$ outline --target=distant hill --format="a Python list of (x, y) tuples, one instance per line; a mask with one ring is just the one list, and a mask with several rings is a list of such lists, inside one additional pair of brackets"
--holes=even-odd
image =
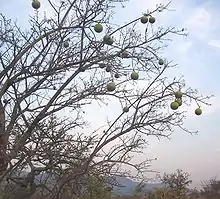
[[(120, 185), (120, 187), (116, 187), (116, 185), (113, 189), (113, 193), (117, 195), (124, 195), (129, 196), (133, 195), (135, 187), (138, 185), (138, 182), (132, 180), (124, 177), (116, 177), (117, 180)], [(53, 184), (55, 183), (55, 179), (53, 179), (50, 175), (49, 180), (47, 174), (39, 174), (41, 175), (37, 175), (35, 181), (37, 184), (40, 181), (48, 180), (51, 182), (48, 184)], [(158, 183), (152, 184), (148, 183), (146, 184), (145, 185), (144, 190), (152, 191), (153, 190), (156, 188), (160, 188), (164, 186), (160, 183)], [(26, 175), (24, 172), (22, 175)]]
[[(114, 193), (120, 195), (126, 195), (128, 196), (133, 195), (134, 190), (135, 188), (138, 184), (138, 182), (132, 180), (124, 177), (117, 177), (117, 181), (124, 187), (115, 187), (113, 190)], [(164, 186), (160, 183), (151, 184), (147, 183), (146, 185), (145, 183), (145, 187), (144, 190), (149, 191), (151, 191), (155, 189), (156, 188), (161, 188)]]

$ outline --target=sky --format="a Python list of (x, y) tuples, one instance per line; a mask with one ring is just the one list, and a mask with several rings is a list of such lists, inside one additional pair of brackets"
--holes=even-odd
[[(162, 172), (172, 172), (179, 168), (190, 173), (193, 181), (193, 186), (198, 186), (201, 180), (207, 180), (217, 175), (220, 177), (220, 134), (219, 130), (220, 118), (220, 83), (219, 79), (220, 73), (220, 69), (218, 65), (220, 62), (220, 37), (219, 33), (220, 29), (219, 17), (220, 1), (214, 0), (173, 0), (169, 8), (172, 11), (167, 11), (156, 16), (156, 24), (162, 24), (165, 26), (175, 26), (181, 28), (186, 28), (190, 35), (186, 38), (180, 37), (174, 37), (172, 42), (169, 47), (164, 50), (164, 55), (178, 64), (178, 67), (171, 72), (178, 75), (183, 74), (188, 85), (198, 90), (205, 95), (215, 95), (211, 102), (212, 107), (204, 107), (203, 115), (199, 117), (195, 116), (193, 112), (196, 106), (194, 104), (188, 111), (185, 126), (194, 130), (199, 130), (199, 134), (193, 136), (179, 130), (174, 132), (170, 141), (166, 140), (157, 141), (156, 139), (150, 140), (150, 144), (143, 153), (147, 156), (157, 157), (159, 159), (152, 163), (152, 169)], [(157, 3), (168, 2), (157, 0), (152, 1), (140, 0), (131, 0), (124, 4), (126, 8), (121, 8), (120, 3), (116, 9), (114, 22), (121, 23), (131, 20), (139, 16), (148, 9), (153, 9)], [(20, 25), (25, 27), (29, 15), (35, 13), (28, 2), (32, 1), (25, 1), (7, 0), (1, 0), (0, 11), (10, 18), (17, 19)], [(93, 129), (97, 127), (108, 117), (112, 118), (116, 116), (118, 112), (107, 107), (97, 110), (97, 107), (89, 107), (87, 116), (90, 121)], [(42, 1), (42, 11), (47, 10), (47, 6), (43, 5), (46, 0)], [(139, 160), (143, 157), (137, 157), (135, 159)], [(94, 113), (96, 114), (95, 120)]]

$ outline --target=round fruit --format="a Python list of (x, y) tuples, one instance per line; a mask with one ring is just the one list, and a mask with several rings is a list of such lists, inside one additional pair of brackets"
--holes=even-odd
[(178, 102), (175, 101), (171, 103), (170, 106), (172, 110), (174, 110), (178, 109), (179, 105)]
[(104, 67), (105, 69), (105, 64), (104, 63), (100, 63), (99, 66), (99, 67), (103, 69)]
[(69, 42), (67, 41), (64, 42), (64, 47), (67, 48), (69, 47)]
[(103, 26), (101, 24), (97, 24), (94, 26), (94, 30), (98, 33), (99, 33), (103, 31)]
[(110, 45), (112, 45), (114, 42), (112, 38), (110, 37), (112, 36), (107, 35), (105, 36), (104, 36), (103, 40), (105, 44)]
[(150, 17), (149, 20), (149, 21), (151, 24), (155, 23), (156, 19), (154, 17)]
[(120, 55), (121, 58), (128, 58), (129, 57), (129, 53), (127, 51), (123, 51)]
[(159, 63), (158, 61), (159, 65), (163, 65), (164, 63), (165, 62), (161, 59), (159, 59)]
[(147, 16), (143, 16), (142, 18), (141, 16), (141, 23), (146, 24), (148, 21), (148, 17)]
[(181, 91), (178, 91), (174, 93), (176, 98), (178, 98), (178, 99), (182, 98), (182, 94), (183, 95)]
[(9, 102), (7, 101), (9, 100), (5, 99), (4, 98), (3, 103), (7, 104)]
[(128, 107), (124, 107), (123, 110), (123, 112), (129, 112), (129, 108)]
[(139, 78), (139, 74), (136, 72), (132, 72), (131, 77), (131, 79), (136, 80)]
[(111, 72), (111, 66), (107, 66), (106, 68), (106, 72)]
[(182, 100), (180, 99), (176, 99), (175, 102), (177, 102), (179, 105), (180, 107), (182, 104)]
[(111, 92), (115, 90), (116, 87), (114, 82), (110, 82), (112, 83), (108, 83), (107, 86), (107, 90)]
[(33, 0), (32, 3), (32, 7), (35, 9), (39, 9), (41, 5), (39, 1), (37, 0)]
[(202, 114), (202, 110), (199, 108), (198, 107), (195, 111), (196, 116), (197, 115), (201, 115)]
[(115, 73), (114, 77), (117, 78), (119, 78), (119, 74), (117, 73)]

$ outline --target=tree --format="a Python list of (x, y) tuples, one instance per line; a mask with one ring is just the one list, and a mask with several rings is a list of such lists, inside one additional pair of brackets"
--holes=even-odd
[(200, 191), (202, 196), (208, 199), (209, 198), (216, 199), (220, 197), (220, 180), (216, 180), (218, 179), (216, 177), (211, 179), (207, 182), (203, 182), (202, 185), (202, 190)]
[(192, 183), (192, 180), (189, 179), (190, 175), (189, 173), (185, 172), (182, 171), (184, 170), (178, 169), (174, 172), (169, 174), (168, 173), (164, 173), (164, 175), (160, 177), (161, 181), (166, 187), (171, 189), (171, 190), (176, 192), (177, 194), (177, 196), (185, 195), (186, 194), (188, 190), (188, 186)]
[(189, 190), (189, 194), (188, 195), (190, 199), (195, 199), (200, 198), (201, 195), (199, 190), (196, 188), (191, 189)]
[[(175, 126), (189, 133), (196, 133), (183, 127), (184, 115), (180, 102), (187, 105), (194, 101), (200, 106), (209, 105), (208, 100), (210, 96), (204, 97), (195, 90), (186, 85), (182, 77), (171, 80), (165, 75), (165, 71), (172, 69), (176, 65), (162, 57), (159, 53), (167, 44), (166, 40), (168, 36), (173, 35), (187, 36), (182, 26), (180, 30), (173, 27), (155, 27), (156, 15), (166, 9), (168, 5), (159, 5), (156, 9), (140, 15), (140, 17), (124, 25), (116, 25), (110, 22), (115, 2), (106, 0), (64, 0), (59, 3), (48, 0), (54, 15), (41, 18), (39, 14), (45, 12), (40, 5), (45, 2), (35, 0), (32, 5), (36, 10), (36, 14), (30, 18), (30, 28), (26, 31), (22, 30), (17, 24), (0, 14), (0, 46), (1, 50), (0, 61), (0, 86), (0, 165), (1, 183), (14, 183), (29, 190), (30, 194), (34, 194), (39, 189), (46, 190), (48, 198), (59, 199), (66, 186), (71, 188), (74, 195), (82, 192), (87, 175), (98, 175), (105, 183), (117, 185), (115, 176), (140, 177), (148, 170), (151, 159), (133, 163), (132, 158), (134, 154), (141, 153), (146, 146), (148, 136), (164, 137), (169, 138)], [(101, 128), (86, 134), (80, 130), (89, 124), (84, 115), (87, 106), (98, 102), (104, 106), (110, 100), (115, 100), (122, 109), (121, 113), (113, 120), (108, 122)], [(138, 86), (136, 91), (133, 87), (143, 80), (144, 86)], [(48, 179), (35, 179), (39, 176), (46, 175)], [(21, 183), (15, 182), (17, 178), (22, 178)], [(139, 30), (138, 25), (142, 26), (146, 31)], [(131, 169), (136, 169), (136, 173), (132, 174)], [(175, 110), (167, 111), (170, 106)], [(26, 171), (22, 177), (20, 173)], [(69, 113), (64, 115), (64, 110)]]
[(87, 178), (88, 179), (87, 184), (87, 188), (84, 192), (80, 198), (85, 199), (93, 199), (91, 198), (97, 199), (101, 199), (106, 198), (106, 199), (110, 198), (112, 189), (109, 187), (108, 187), (101, 181), (97, 178), (94, 176)]
[(134, 189), (133, 194), (135, 196), (143, 194), (145, 190), (144, 191), (145, 185), (143, 180), (137, 184)]

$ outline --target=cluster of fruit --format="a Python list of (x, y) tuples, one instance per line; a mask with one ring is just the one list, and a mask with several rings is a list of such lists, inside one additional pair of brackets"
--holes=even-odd
[(155, 23), (156, 19), (154, 17), (146, 15), (142, 16), (144, 17), (141, 17), (140, 21), (141, 19), (141, 23), (145, 24), (149, 22), (150, 23), (152, 24)]
[[(152, 24), (155, 23), (156, 19), (154, 17), (146, 15), (145, 14), (142, 18), (141, 16), (141, 20), (140, 18), (141, 23), (145, 24), (149, 22), (150, 23)], [(113, 38), (109, 35), (106, 35), (105, 37), (104, 35), (103, 42), (108, 45), (112, 45), (114, 42)], [(103, 31), (103, 26), (100, 24), (96, 24), (94, 27), (95, 32), (100, 33)]]
[[(115, 83), (113, 82), (111, 82), (107, 84), (107, 90), (110, 92), (114, 91), (116, 88)], [(139, 73), (135, 71), (133, 71), (130, 76), (131, 79), (134, 80), (138, 80), (139, 78)], [(163, 65), (164, 63), (165, 62), (161, 59), (159, 59), (158, 63), (159, 65)], [(100, 64), (100, 67), (103, 68), (106, 66), (104, 64)], [(115, 75), (115, 78), (119, 78), (119, 76), (117, 72)], [(107, 66), (106, 69), (107, 72), (109, 72), (111, 71), (107, 68), (110, 66)]]
[[(180, 91), (178, 91), (174, 93), (175, 97), (175, 99), (170, 105), (171, 109), (173, 110), (177, 110), (182, 104), (182, 99), (183, 93)], [(145, 24), (149, 22), (149, 23), (153, 24), (157, 20), (153, 17), (149, 15), (146, 14), (140, 18), (141, 23)], [(113, 38), (109, 35), (105, 35), (103, 38), (103, 40), (104, 44), (111, 45), (115, 42), (114, 41)], [(112, 92), (116, 89), (116, 86), (114, 82), (111, 82), (106, 85), (107, 91)], [(98, 33), (100, 33), (103, 31), (103, 27), (102, 24), (99, 23), (94, 26), (94, 31)], [(39, 1), (40, 0), (32, 0), (32, 7), (35, 9), (39, 9), (41, 5)], [(139, 73), (134, 71), (133, 71), (130, 76), (132, 80), (138, 80), (139, 78)], [(98, 65), (101, 68), (106, 68), (106, 72), (111, 72), (111, 66), (106, 65), (102, 63)], [(126, 51), (124, 51), (120, 53), (120, 57), (123, 58), (127, 58), (129, 57), (129, 53)], [(203, 113), (202, 112), (201, 108), (197, 108), (195, 111), (196, 116), (197, 115), (201, 115)], [(66, 40), (63, 44), (64, 47), (67, 48), (69, 47), (69, 42), (67, 41)], [(159, 59), (158, 63), (159, 65), (163, 65), (164, 64), (164, 60), (163, 59)], [(123, 110), (124, 112), (128, 112), (129, 110), (126, 106)], [(119, 78), (119, 74), (117, 73), (115, 73), (114, 77), (117, 78)], [(83, 72), (86, 70), (82, 70)]]
[[(152, 24), (157, 20), (154, 17), (146, 15), (145, 15), (140, 19), (141, 23), (146, 24), (148, 22)], [(115, 42), (114, 41), (113, 38), (109, 35), (105, 35), (103, 38), (103, 40), (104, 44), (111, 45)], [(115, 83), (113, 82), (111, 82), (107, 84), (107, 91), (111, 92), (115, 90), (116, 88)], [(103, 30), (103, 26), (99, 23), (94, 26), (94, 31), (98, 33), (101, 33)], [(134, 71), (133, 71), (130, 76), (132, 80), (138, 80), (139, 77), (139, 73)], [(124, 51), (120, 53), (120, 57), (123, 58), (127, 58), (129, 57), (129, 53), (126, 51)], [(159, 65), (163, 65), (164, 63), (165, 62), (161, 59), (159, 59)], [(108, 65), (106, 68), (107, 73), (108, 72), (110, 72), (110, 69)], [(104, 68), (105, 66), (104, 64), (100, 64), (100, 68)], [(115, 76), (115, 78), (119, 78), (119, 75), (117, 73), (113, 76)]]
[[(180, 91), (178, 91), (174, 93), (175, 97), (175, 99), (170, 105), (171, 109), (173, 110), (177, 110), (182, 104), (182, 99), (183, 93)], [(195, 108), (195, 114), (197, 115), (201, 115), (202, 113), (202, 112), (201, 108), (197, 108), (196, 110)]]
[(181, 91), (178, 91), (174, 93), (176, 100), (175, 98), (175, 102), (174, 100), (170, 105), (171, 109), (174, 110), (178, 109), (182, 104), (182, 97), (183, 95)]
[[(182, 98), (183, 94), (181, 91), (177, 91), (176, 93), (175, 91), (175, 97), (176, 99), (170, 105), (171, 109), (173, 110), (177, 110), (182, 104)], [(154, 17), (146, 15), (145, 15), (140, 19), (141, 23), (145, 24), (149, 22), (150, 23), (152, 24), (155, 23), (156, 19)], [(107, 35), (103, 38), (104, 43), (108, 45), (112, 45), (114, 42), (111, 36)], [(116, 89), (116, 86), (114, 82), (111, 82), (107, 84), (107, 91), (112, 92)], [(103, 31), (103, 26), (100, 24), (96, 24), (94, 27), (95, 32), (99, 33)], [(130, 76), (132, 80), (137, 80), (139, 79), (139, 75), (138, 72), (133, 71)], [(125, 51), (120, 54), (121, 59), (122, 58), (127, 58), (129, 57), (129, 53)], [(197, 108), (195, 111), (196, 116), (197, 115), (201, 115), (202, 113), (202, 112), (201, 108)], [(163, 59), (159, 59), (158, 63), (159, 65), (163, 65), (164, 64), (164, 60)], [(110, 72), (110, 66), (107, 66), (106, 68), (106, 72)], [(129, 110), (126, 106), (123, 110), (124, 112), (128, 112)], [(104, 68), (105, 66), (104, 64), (100, 64), (100, 68)], [(120, 77), (119, 76), (116, 72), (115, 77), (116, 78)]]

